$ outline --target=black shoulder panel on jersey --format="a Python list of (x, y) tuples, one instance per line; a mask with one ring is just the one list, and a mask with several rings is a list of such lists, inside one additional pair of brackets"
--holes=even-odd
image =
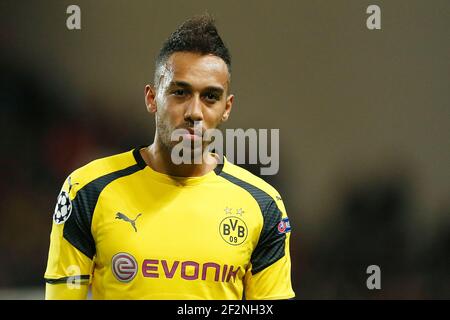
[(96, 251), (95, 244), (91, 231), (91, 226), (93, 214), (100, 194), (102, 191), (108, 184), (117, 179), (134, 173), (142, 169), (138, 163), (127, 168), (110, 173), (100, 177), (90, 182), (80, 189), (72, 201), (72, 211), (70, 217), (65, 223), (63, 233), (64, 238), (85, 255), (91, 259), (94, 257)]
[(253, 185), (222, 171), (219, 175), (231, 182), (241, 187), (250, 193), (259, 205), (262, 213), (264, 222), (258, 243), (251, 256), (252, 270), (252, 274), (256, 274), (277, 261), (285, 255), (285, 234), (280, 234), (277, 229), (278, 225), (282, 218), (282, 214), (275, 202), (267, 193)]

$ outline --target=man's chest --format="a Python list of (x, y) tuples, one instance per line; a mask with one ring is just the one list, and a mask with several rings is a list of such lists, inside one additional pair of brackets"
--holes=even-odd
[(262, 222), (260, 213), (256, 202), (245, 194), (238, 193), (225, 195), (212, 188), (201, 191), (194, 188), (157, 190), (149, 193), (137, 192), (109, 192), (102, 195), (97, 205), (94, 217), (92, 231), (95, 239), (97, 256), (96, 260), (100, 267), (110, 268), (115, 257), (130, 257), (142, 272), (143, 276), (155, 277), (194, 276), (200, 277), (208, 271), (220, 270), (225, 275), (224, 268), (239, 267), (243, 269), (247, 267), (253, 250), (258, 240)]

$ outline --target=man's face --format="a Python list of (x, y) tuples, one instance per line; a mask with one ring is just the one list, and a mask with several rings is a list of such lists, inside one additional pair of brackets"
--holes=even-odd
[(211, 55), (203, 55), (187, 52), (178, 52), (171, 55), (163, 67), (159, 81), (154, 88), (146, 85), (146, 102), (148, 110), (156, 115), (157, 137), (165, 148), (171, 150), (179, 141), (171, 141), (171, 133), (177, 129), (188, 129), (191, 134), (186, 137), (191, 140), (200, 139), (194, 133), (194, 124), (201, 127), (203, 132), (208, 129), (216, 128), (223, 122), (227, 120), (232, 107), (233, 95), (228, 95), (229, 85), (229, 75), (227, 66), (221, 58)]

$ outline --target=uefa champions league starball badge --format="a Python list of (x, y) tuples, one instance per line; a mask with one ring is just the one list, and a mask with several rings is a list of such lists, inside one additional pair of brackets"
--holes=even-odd
[(72, 210), (72, 206), (68, 193), (62, 190), (57, 199), (57, 203), (55, 209), (54, 216), (53, 214), (53, 219), (56, 224), (62, 224), (68, 219), (70, 215)]

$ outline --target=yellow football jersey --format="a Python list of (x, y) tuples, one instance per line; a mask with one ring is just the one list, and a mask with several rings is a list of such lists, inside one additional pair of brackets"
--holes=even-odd
[(58, 197), (53, 219), (47, 268), (45, 273), (46, 287), (46, 299), (86, 299), (90, 285), (93, 299), (283, 299), (294, 297), (291, 282), (291, 264), (289, 252), (290, 224), (281, 198), (275, 189), (258, 177), (224, 159), (214, 170), (201, 177), (175, 177), (160, 173), (147, 166), (140, 153), (140, 147), (128, 152), (96, 160), (73, 172), (66, 180)]

